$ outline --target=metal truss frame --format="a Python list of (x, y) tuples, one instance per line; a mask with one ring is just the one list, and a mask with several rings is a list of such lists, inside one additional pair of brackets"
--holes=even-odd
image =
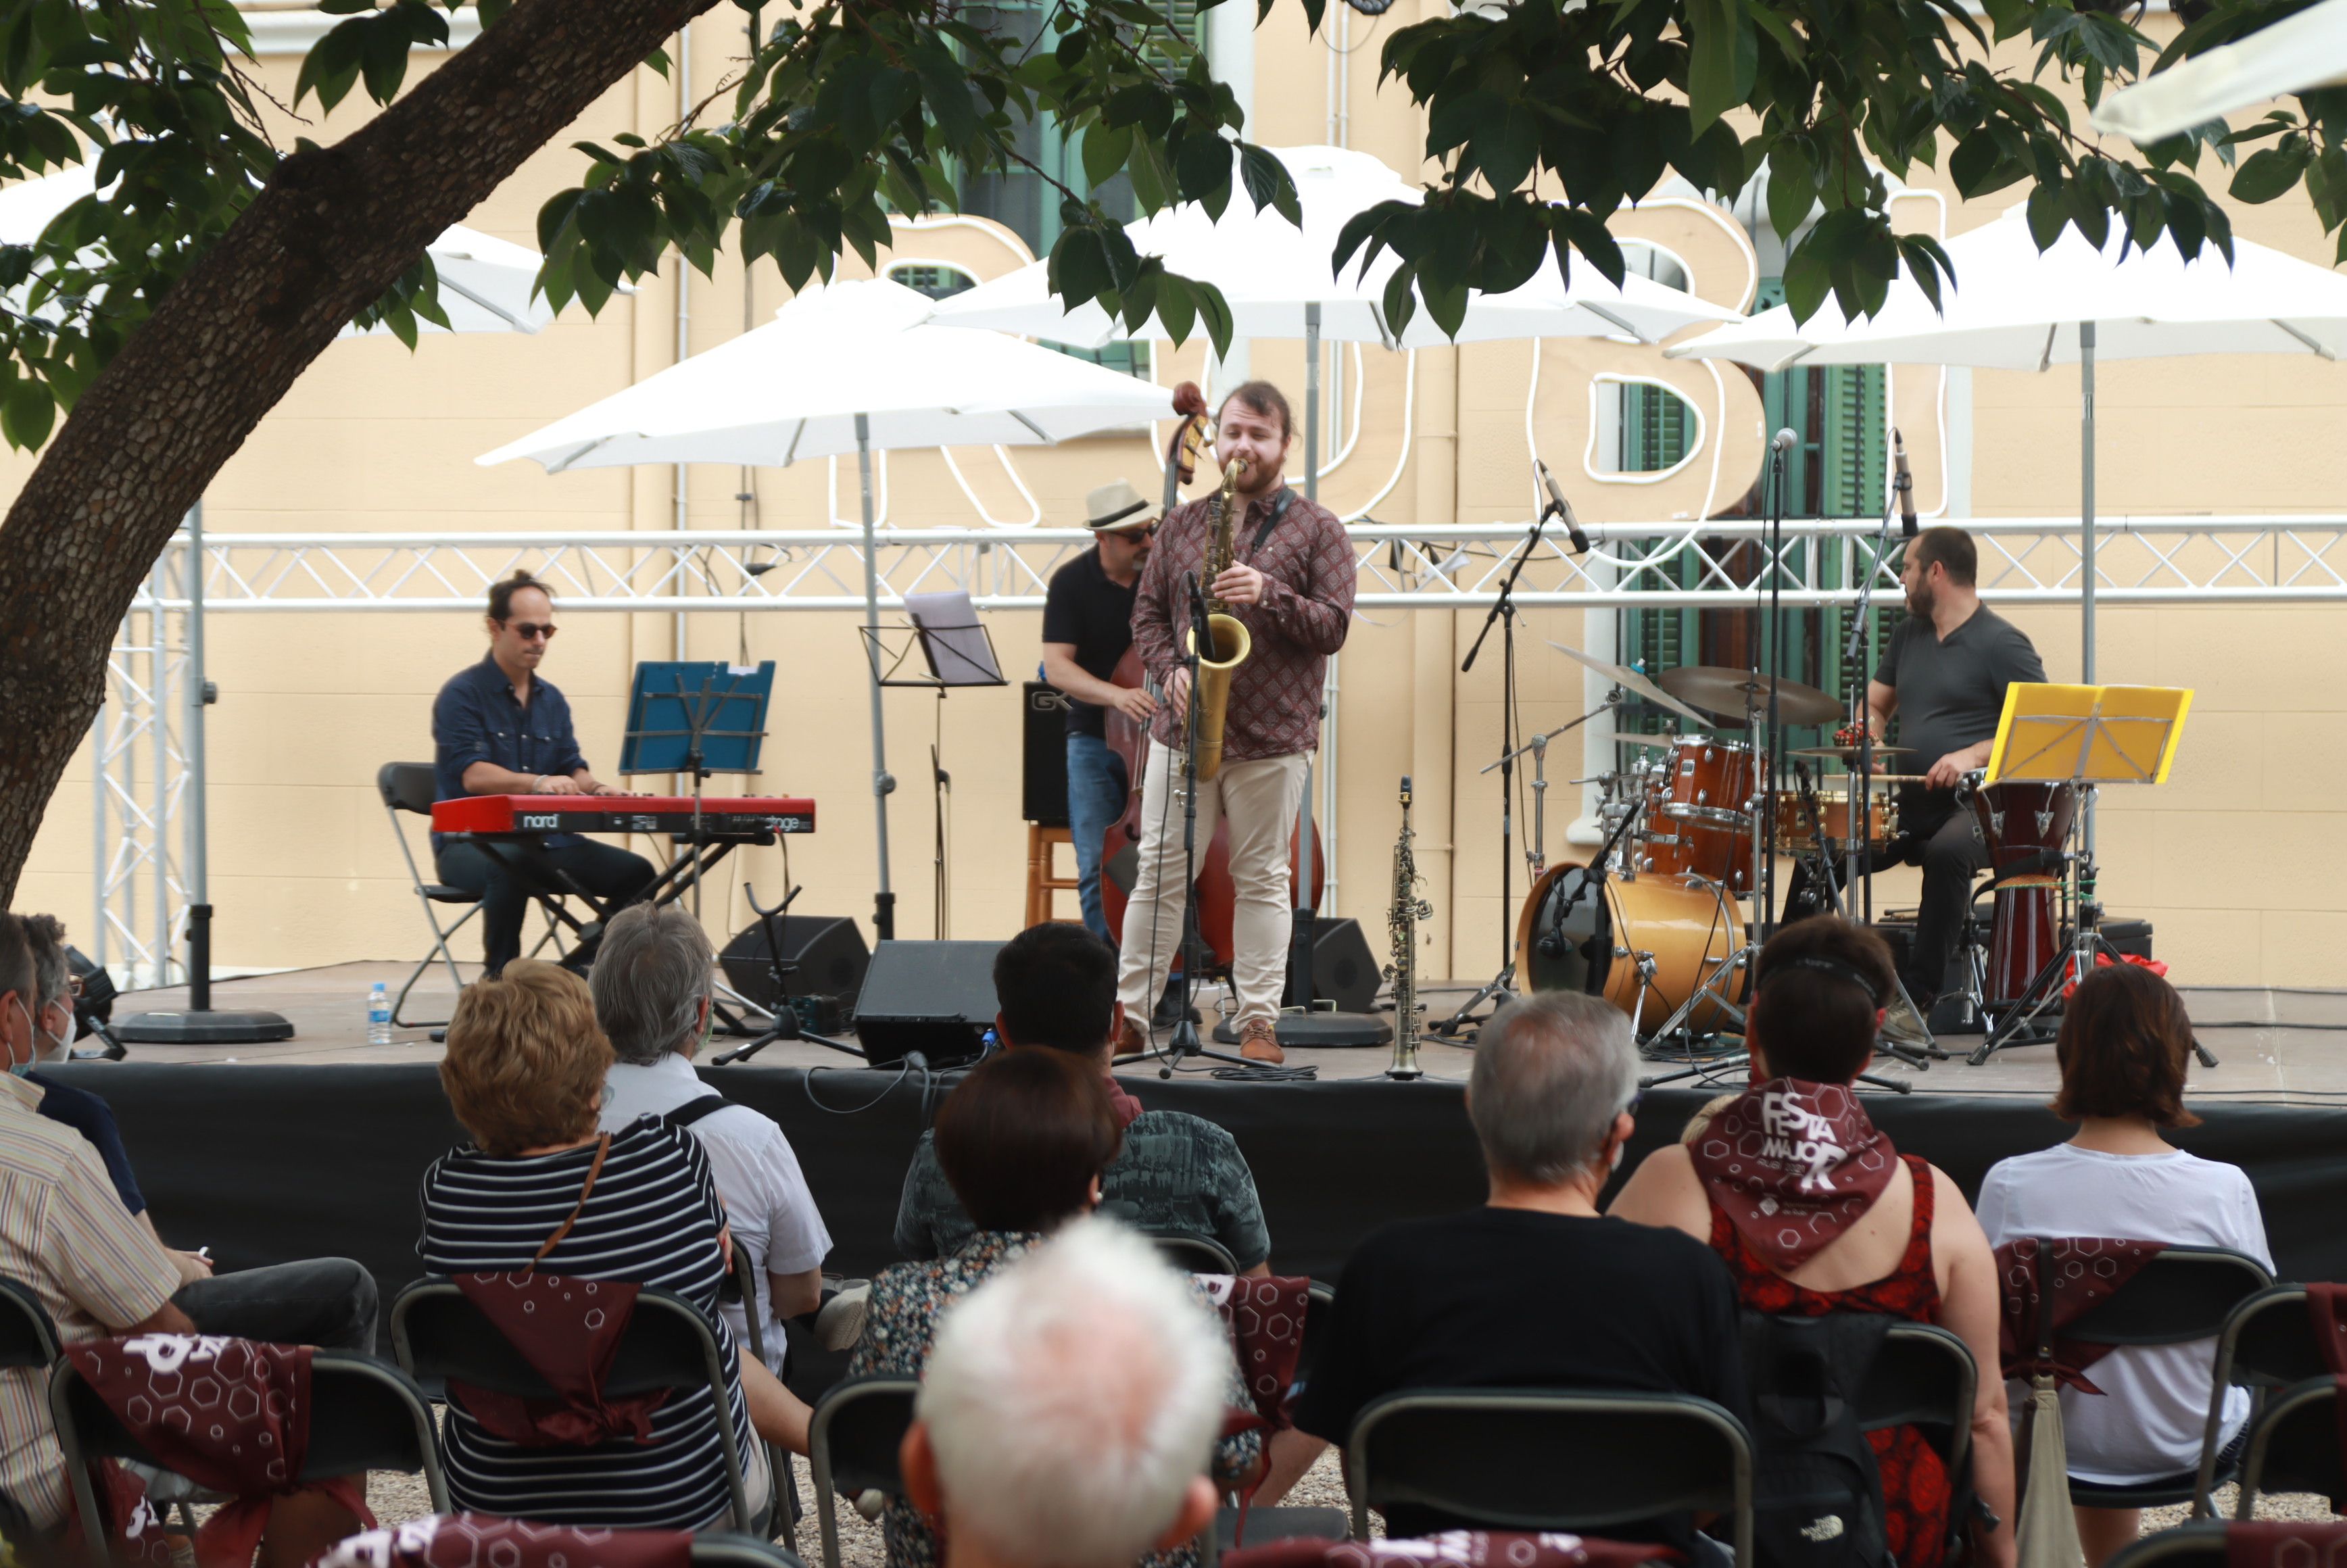
[(176, 956), (184, 935), (189, 900), (183, 805), (192, 777), (184, 735), (190, 666), (185, 591), (188, 550), (181, 538), (159, 558), (110, 648), (104, 700), (92, 727), (93, 931), (82, 938), (95, 961), (112, 969), (124, 989), (170, 984), (185, 977), (184, 965)]

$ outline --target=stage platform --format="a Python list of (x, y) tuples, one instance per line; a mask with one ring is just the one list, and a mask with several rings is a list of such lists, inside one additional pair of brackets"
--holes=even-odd
[[(380, 1047), (365, 1042), (364, 1011), (368, 983), (404, 979), (405, 965), (355, 964), (219, 983), (217, 1006), (279, 1010), (297, 1025), (295, 1040), (245, 1048), (136, 1047), (123, 1063), (81, 1062), (61, 1071), (113, 1104), (162, 1236), (178, 1246), (207, 1245), (228, 1269), (324, 1253), (355, 1256), (375, 1271), (387, 1293), (415, 1276), (416, 1185), (429, 1162), (462, 1139), (437, 1082), (439, 1048), (415, 1029)], [(1473, 1058), (1466, 1048), (1427, 1044), (1419, 1082), (1387, 1081), (1388, 1049), (1289, 1052), (1290, 1063), (1319, 1066), (1318, 1082), (1235, 1082), (1214, 1079), (1199, 1063), (1165, 1078), (1145, 1064), (1119, 1069), (1121, 1081), (1148, 1106), (1199, 1113), (1233, 1132), (1258, 1181), (1277, 1270), (1332, 1279), (1359, 1238), (1388, 1220), (1456, 1211), (1481, 1201), (1483, 1176), (1460, 1094)], [(2347, 1233), (2335, 1221), (2347, 1204), (2347, 992), (2189, 989), (2188, 999), (2219, 1067), (2193, 1070), (2190, 1102), (2205, 1123), (2177, 1137), (2184, 1147), (2250, 1172), (2284, 1277), (2347, 1279)], [(711, 1084), (775, 1118), (791, 1140), (835, 1243), (829, 1269), (864, 1276), (897, 1259), (892, 1228), (909, 1154), (946, 1085), (801, 1044), (772, 1047), (753, 1063), (703, 1071)], [(1920, 1072), (1886, 1061), (1883, 1076), (1912, 1083), (1914, 1093), (1870, 1095), (1870, 1109), (1896, 1144), (1938, 1163), (1969, 1194), (1995, 1160), (2058, 1143), (2067, 1131), (2045, 1107), (2057, 1076), (2051, 1046), (2014, 1049), (1978, 1069), (1951, 1060)], [(1712, 1090), (1683, 1085), (1647, 1092), (1628, 1163), (1678, 1132)], [(124, 997), (115, 1016), (184, 1004), (179, 992)], [(1426, 993), (1438, 1018), (1472, 988), (1439, 985)], [(448, 996), (418, 990), (418, 1017), (446, 1017)]]

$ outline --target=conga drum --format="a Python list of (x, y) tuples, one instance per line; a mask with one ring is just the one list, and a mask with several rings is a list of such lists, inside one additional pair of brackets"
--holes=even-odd
[(1996, 886), (1985, 991), (1991, 1005), (2017, 1001), (2057, 952), (2060, 935), (2056, 917), (2058, 893), (2064, 879), (2058, 856), (2071, 827), (2076, 794), (2069, 783), (2010, 782), (1979, 788), (1971, 804), (1989, 852), (1991, 869), (2001, 876), (2010, 867), (2025, 864), (2028, 868)]
[[(1646, 875), (1626, 881), (1599, 868), (1568, 863), (1550, 867), (1534, 886), (1522, 907), (1517, 927), (1516, 977), (1525, 991), (1563, 989), (1600, 996), (1651, 1030), (1679, 1008), (1745, 943), (1739, 906), (1717, 886), (1702, 880)], [(1697, 1008), (1689, 1022), (1697, 1029), (1712, 1028), (1725, 1018), (1719, 1008), (1710, 1002)], [(1728, 1000), (1742, 1002), (1747, 977), (1739, 971), (1723, 988)], [(1641, 954), (1652, 954), (1653, 976), (1641, 977)]]

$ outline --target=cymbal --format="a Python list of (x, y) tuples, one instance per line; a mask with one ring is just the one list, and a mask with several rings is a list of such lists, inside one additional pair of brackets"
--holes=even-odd
[[(1854, 763), (1860, 758), (1860, 749), (1858, 745), (1829, 745), (1817, 747), (1790, 749), (1788, 755), (1833, 759)], [(1872, 748), (1875, 755), (1879, 757), (1899, 754), (1912, 754), (1911, 749), (1878, 743)]]
[(1635, 670), (1604, 661), (1583, 651), (1550, 639), (1551, 646), (1580, 663), (1650, 702), (1680, 714), (1697, 725), (1707, 723), (1705, 716), (1679, 701), (1652, 680)]
[(1618, 743), (1666, 751), (1674, 748), (1679, 738), (1676, 736), (1617, 733), (1612, 738)]
[[(1665, 691), (1721, 718), (1743, 721), (1748, 709), (1758, 712), (1767, 710), (1770, 679), (1729, 667), (1687, 666), (1663, 671), (1657, 679)], [(1841, 703), (1829, 694), (1802, 683), (1776, 678), (1779, 716), (1785, 723), (1817, 724), (1833, 722), (1841, 716)]]

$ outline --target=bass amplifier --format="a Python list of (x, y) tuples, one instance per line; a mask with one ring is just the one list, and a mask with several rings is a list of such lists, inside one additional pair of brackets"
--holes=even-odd
[(1022, 815), (1025, 820), (1041, 826), (1064, 828), (1070, 825), (1066, 764), (1066, 719), (1069, 699), (1055, 688), (1042, 682), (1029, 682), (1022, 684)]

